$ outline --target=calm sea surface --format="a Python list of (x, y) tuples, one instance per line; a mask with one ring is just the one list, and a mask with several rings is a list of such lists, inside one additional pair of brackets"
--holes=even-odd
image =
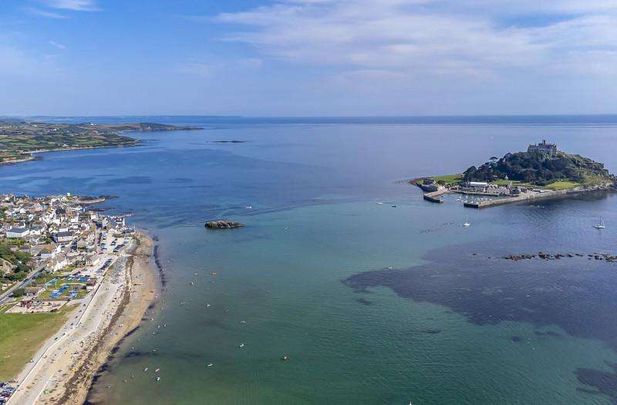
[[(126, 339), (94, 386), (91, 401), (128, 404), (220, 404), (357, 403), (380, 404), (533, 404), (609, 404), (617, 399), (617, 266), (586, 255), (617, 252), (617, 195), (599, 195), (574, 200), (497, 207), (481, 211), (465, 210), (454, 197), (439, 206), (423, 202), (419, 191), (399, 180), (426, 175), (452, 173), (544, 139), (557, 143), (560, 149), (600, 160), (617, 173), (617, 118), (578, 118), (376, 119), (225, 119), (202, 117), (145, 117), (136, 118), (99, 118), (103, 121), (147, 121), (202, 125), (205, 130), (130, 134), (144, 141), (141, 147), (49, 153), (37, 161), (0, 168), (0, 191), (33, 194), (65, 193), (119, 196), (102, 205), (112, 212), (133, 212), (130, 222), (156, 236), (166, 282), (160, 300), (136, 333)], [(503, 255), (541, 252), (573, 254), (560, 260), (507, 261)], [(233, 231), (206, 231), (204, 220), (230, 217), (248, 225)], [(602, 217), (608, 228), (600, 233), (592, 227)], [(160, 382), (153, 374), (159, 368)]]

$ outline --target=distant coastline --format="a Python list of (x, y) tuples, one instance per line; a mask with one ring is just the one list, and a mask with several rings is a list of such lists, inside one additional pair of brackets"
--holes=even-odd
[(148, 123), (104, 124), (83, 123), (77, 124), (63, 124), (39, 122), (15, 121), (0, 121), (0, 164), (14, 164), (37, 160), (38, 154), (51, 152), (95, 149), (113, 147), (140, 146), (141, 141), (132, 137), (121, 135), (119, 133), (132, 132), (158, 132), (203, 129), (196, 126), (178, 126), (166, 124)]

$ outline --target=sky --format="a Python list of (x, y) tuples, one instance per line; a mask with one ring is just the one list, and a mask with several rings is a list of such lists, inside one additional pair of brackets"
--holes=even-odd
[(146, 0), (0, 0), (0, 115), (234, 115), (257, 116), (379, 116), (561, 114), (617, 114), (617, 0)]

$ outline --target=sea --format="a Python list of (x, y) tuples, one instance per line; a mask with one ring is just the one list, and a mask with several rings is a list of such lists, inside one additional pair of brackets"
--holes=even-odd
[[(465, 209), (457, 196), (447, 196), (443, 204), (428, 204), (407, 179), (454, 173), (545, 139), (563, 150), (604, 162), (608, 169), (617, 173), (617, 116), (283, 118), (158, 116), (154, 117), (38, 117), (42, 120), (62, 122), (152, 122), (200, 126), (201, 130), (126, 134), (143, 141), (135, 147), (43, 153), (39, 160), (0, 167), (0, 192), (32, 195), (65, 194), (116, 196), (99, 207), (109, 213), (130, 215), (128, 223), (153, 235), (163, 283), (159, 299), (149, 310), (138, 329), (124, 339), (97, 376), (89, 394), (88, 403), (135, 404), (608, 404), (617, 402), (617, 265), (603, 256), (617, 254), (617, 194), (602, 193), (561, 200), (499, 206), (481, 210)], [(245, 228), (215, 231), (204, 228), (205, 221), (222, 218), (241, 221)], [(558, 256), (513, 261), (506, 256), (540, 253)], [(607, 228), (599, 231), (592, 226), (602, 220)]]

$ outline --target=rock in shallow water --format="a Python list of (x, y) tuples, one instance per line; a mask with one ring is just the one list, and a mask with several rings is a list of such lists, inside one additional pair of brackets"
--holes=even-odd
[(243, 227), (244, 225), (240, 223), (235, 221), (225, 220), (213, 220), (215, 221), (210, 221), (206, 222), (205, 227), (209, 229), (231, 229)]

